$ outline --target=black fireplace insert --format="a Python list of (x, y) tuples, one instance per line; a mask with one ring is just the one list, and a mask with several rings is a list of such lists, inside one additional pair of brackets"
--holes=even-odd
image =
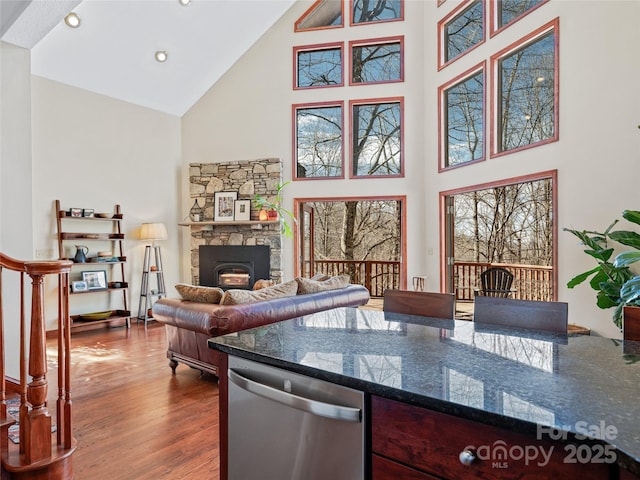
[(261, 245), (253, 246), (209, 245), (199, 247), (199, 271), (200, 285), (218, 287), (224, 290), (232, 288), (251, 289), (257, 279), (270, 279), (270, 247)]

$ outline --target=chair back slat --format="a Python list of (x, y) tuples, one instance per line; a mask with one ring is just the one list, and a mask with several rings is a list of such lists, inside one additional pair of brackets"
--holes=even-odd
[(568, 304), (564, 302), (554, 302), (523, 300), (484, 296), (477, 296), (474, 300), (474, 322), (498, 325), (513, 326), (523, 328), (543, 330), (563, 333), (567, 333), (568, 321)]
[(446, 293), (426, 292), (388, 289), (384, 291), (383, 304), (383, 311), (436, 318), (449, 319), (454, 319), (455, 301), (455, 295), (451, 293)]

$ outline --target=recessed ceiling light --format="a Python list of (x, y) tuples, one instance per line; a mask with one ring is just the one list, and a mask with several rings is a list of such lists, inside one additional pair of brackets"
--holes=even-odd
[(166, 51), (156, 51), (155, 53), (155, 57), (156, 61), (161, 62), (161, 63), (166, 61), (168, 57), (168, 55)]
[(66, 25), (72, 28), (76, 28), (80, 26), (80, 19), (76, 13), (72, 12), (68, 14), (67, 14), (64, 19)]
[(187, 6), (191, 4), (191, 0), (178, 0), (179, 4), (183, 6)]

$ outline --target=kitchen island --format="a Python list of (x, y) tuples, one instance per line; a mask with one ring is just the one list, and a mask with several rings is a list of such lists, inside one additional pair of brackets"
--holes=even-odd
[[(479, 324), (467, 321), (434, 319), (362, 309), (339, 308), (209, 340), (209, 346), (227, 354), (364, 392), (366, 400), (363, 418), (367, 426), (365, 478), (512, 478), (640, 478), (640, 344), (590, 336), (570, 336)], [(220, 375), (221, 478), (226, 478), (227, 393), (228, 375)]]

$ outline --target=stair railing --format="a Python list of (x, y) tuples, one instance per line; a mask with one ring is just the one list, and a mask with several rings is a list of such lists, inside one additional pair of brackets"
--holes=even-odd
[[(48, 478), (71, 479), (73, 475), (72, 459), (75, 446), (71, 425), (70, 332), (69, 299), (69, 275), (72, 261), (20, 261), (0, 253), (0, 423), (2, 427), (1, 449), (2, 461), (2, 479), (16, 480), (21, 479), (38, 480)], [(55, 436), (51, 433), (52, 421), (48, 408), (49, 381), (47, 375), (46, 326), (45, 313), (45, 278), (54, 274), (57, 278), (57, 383), (56, 418), (57, 428)], [(19, 384), (17, 388), (20, 400), (18, 417), (19, 423), (19, 448), (12, 448), (8, 441), (8, 427), (14, 421), (7, 412), (7, 384), (5, 364), (5, 322), (19, 322), (20, 337), (19, 354)], [(5, 301), (3, 289), (4, 270), (17, 272), (19, 279), (19, 309), (18, 318), (5, 318)], [(31, 303), (30, 313), (26, 313), (29, 296)], [(31, 283), (30, 293), (28, 285), (29, 279)]]

